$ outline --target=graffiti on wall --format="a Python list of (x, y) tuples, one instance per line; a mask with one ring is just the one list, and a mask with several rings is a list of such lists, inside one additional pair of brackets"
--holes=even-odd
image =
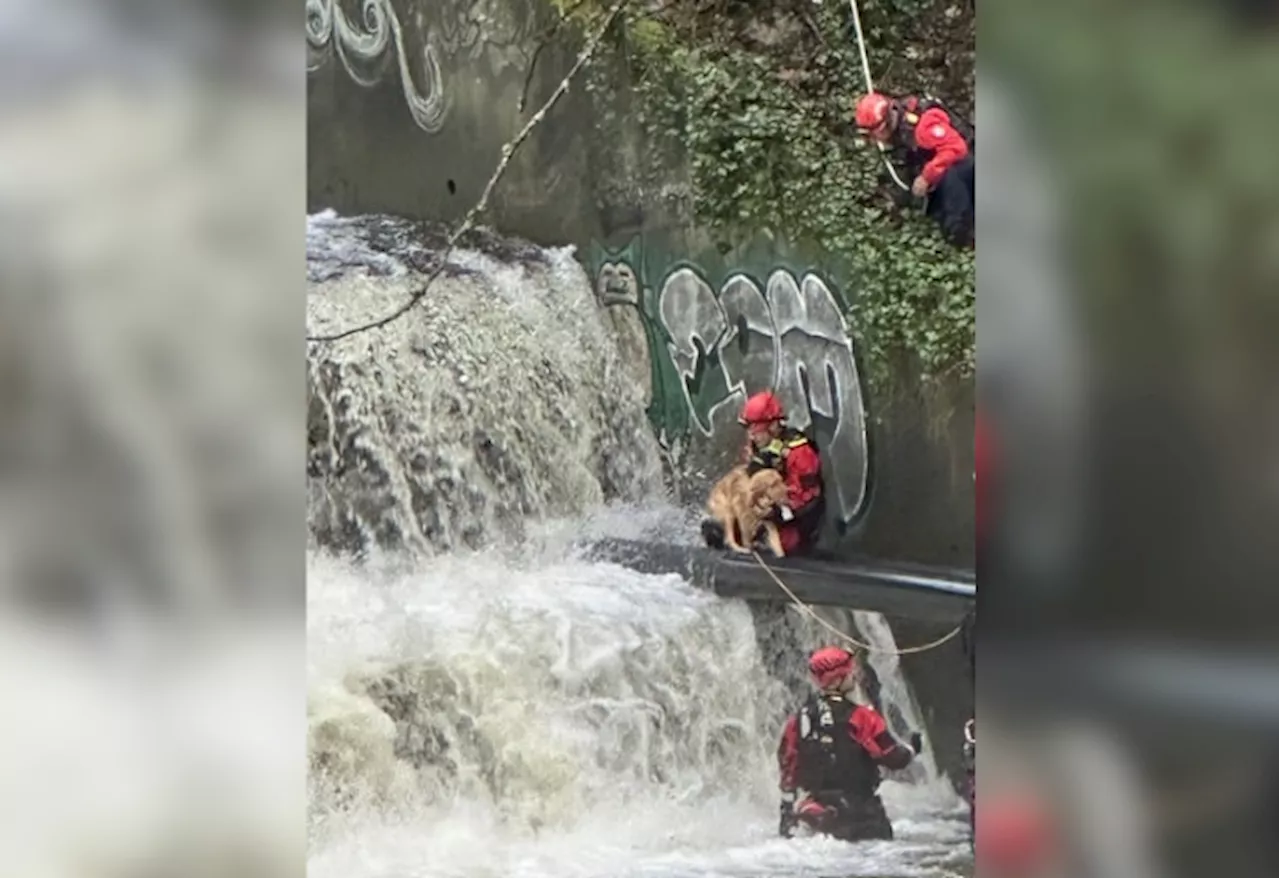
[(831, 284), (816, 272), (777, 267), (757, 272), (724, 269), (716, 280), (693, 264), (679, 263), (650, 272), (636, 242), (619, 251), (599, 250), (592, 262), (597, 300), (608, 310), (630, 314), (629, 321), (613, 320), (624, 336), (623, 347), (648, 355), (649, 416), (661, 442), (668, 446), (740, 432), (736, 417), (747, 396), (762, 389), (774, 389), (786, 406), (789, 423), (813, 434), (823, 455), (829, 505), (836, 520), (848, 524), (861, 513), (867, 494), (869, 467), (863, 389), (840, 298)]
[(538, 8), (533, 0), (462, 0), (426, 3), (421, 0), (403, 0), (403, 15), (387, 0), (305, 0), (305, 26), (308, 50), (307, 67), (309, 75), (322, 68), (335, 55), (352, 80), (365, 88), (379, 85), (394, 66), (409, 111), (416, 125), (429, 134), (442, 129), (450, 106), (441, 61), (446, 58), (460, 64), (484, 59), (492, 72), (511, 64), (528, 66), (529, 43), (537, 28)]
[(347, 15), (340, 0), (306, 0), (305, 15), (309, 74), (319, 69), (335, 54), (350, 77), (361, 86), (372, 87), (379, 84), (392, 60), (396, 65), (405, 101), (414, 122), (425, 131), (433, 134), (442, 128), (448, 107), (437, 47), (429, 40), (423, 41), (420, 49), (418, 82), (410, 69), (410, 57), (406, 50), (404, 30), (398, 15), (390, 0), (359, 0), (360, 20), (358, 24)]

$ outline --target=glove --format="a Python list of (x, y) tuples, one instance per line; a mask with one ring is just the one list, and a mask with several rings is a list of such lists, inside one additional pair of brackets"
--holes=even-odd
[(910, 191), (902, 189), (887, 172), (880, 173), (880, 185), (885, 188), (889, 193), (889, 197), (897, 209), (903, 209), (911, 206), (916, 202)]
[(794, 793), (784, 793), (780, 801), (779, 816), (779, 837), (790, 839), (795, 829), (797, 820), (794, 809)]
[(763, 505), (757, 507), (757, 512), (761, 515), (762, 519), (779, 524), (784, 524), (791, 521), (795, 518), (794, 512), (788, 507), (784, 505)]
[(923, 746), (922, 736), (919, 731), (911, 733), (909, 740), (910, 746), (914, 753), (918, 755), (922, 752)]

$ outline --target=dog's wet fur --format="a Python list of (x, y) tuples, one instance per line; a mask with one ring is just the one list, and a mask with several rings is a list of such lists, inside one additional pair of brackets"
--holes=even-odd
[(764, 541), (778, 558), (784, 555), (777, 527), (774, 523), (763, 518), (773, 506), (786, 503), (787, 489), (781, 474), (774, 469), (762, 469), (749, 476), (745, 466), (739, 465), (726, 474), (713, 488), (707, 499), (707, 512), (710, 519), (721, 524), (724, 546), (740, 553), (749, 553), (758, 536), (763, 536)]

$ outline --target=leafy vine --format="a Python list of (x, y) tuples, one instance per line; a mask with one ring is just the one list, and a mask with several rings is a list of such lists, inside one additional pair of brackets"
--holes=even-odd
[[(806, 0), (658, 0), (627, 9), (584, 78), (601, 122), (599, 159), (622, 199), (661, 205), (731, 246), (765, 231), (821, 258), (845, 277), (856, 296), (849, 318), (873, 386), (883, 391), (901, 385), (903, 374), (917, 375), (928, 388), (971, 377), (974, 364), (974, 255), (948, 246), (917, 205), (898, 204), (876, 151), (856, 138), (851, 122), (852, 102), (864, 87), (848, 5)], [(973, 97), (973, 13), (971, 0), (880, 0), (860, 8), (878, 88), (935, 93), (964, 115), (971, 114)], [(563, 15), (586, 29), (605, 11), (603, 0), (553, 0)]]

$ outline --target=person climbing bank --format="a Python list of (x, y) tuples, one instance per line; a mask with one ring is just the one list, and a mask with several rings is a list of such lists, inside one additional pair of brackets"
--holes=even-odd
[[(775, 469), (783, 476), (788, 492), (787, 503), (764, 511), (764, 517), (777, 525), (784, 554), (788, 556), (808, 553), (817, 541), (822, 526), (825, 505), (820, 454), (812, 441), (803, 431), (787, 426), (783, 406), (773, 393), (764, 391), (753, 395), (744, 404), (739, 420), (747, 435), (739, 463), (745, 463), (749, 475), (765, 468)], [(704, 540), (714, 549), (723, 546), (723, 535), (712, 521), (703, 523)], [(762, 543), (756, 549), (768, 552)]]
[(913, 734), (910, 748), (891, 735), (884, 718), (875, 708), (854, 701), (858, 671), (853, 655), (838, 647), (825, 647), (814, 652), (809, 659), (809, 673), (819, 691), (786, 720), (778, 751), (781, 796), (779, 834), (789, 839), (800, 824), (841, 840), (893, 839), (893, 830), (877, 791), (881, 778), (880, 765), (896, 771), (907, 767), (922, 748), (919, 733)]
[(963, 133), (968, 128), (942, 105), (934, 101), (912, 96), (892, 98), (876, 91), (858, 98), (855, 108), (855, 122), (861, 134), (888, 147), (910, 176), (912, 194), (926, 199), (926, 214), (937, 222), (945, 238), (956, 247), (972, 247), (974, 232), (974, 167), (973, 144)]

